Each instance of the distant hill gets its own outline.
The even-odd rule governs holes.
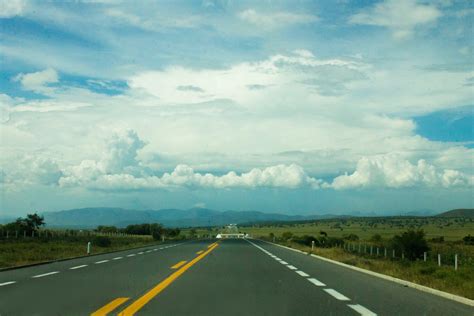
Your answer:
[[[86,228],[95,227],[99,225],[112,225],[120,227],[124,227],[130,224],[158,222],[168,227],[180,227],[215,226],[224,225],[232,223],[240,224],[245,223],[266,222],[291,221],[305,220],[330,217],[330,215],[316,216],[303,216],[297,215],[293,216],[281,214],[270,213],[266,213],[255,211],[219,211],[202,208],[194,208],[186,210],[174,209],[148,210],[133,210],[118,208],[83,208],[81,209],[74,209],[55,212],[46,212],[42,214],[48,227],[59,227]]]
[[[437,215],[439,217],[463,217],[474,218],[474,209],[452,209],[454,210],[447,211]]]

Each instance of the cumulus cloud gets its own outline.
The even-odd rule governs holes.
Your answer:
[[[49,91],[47,85],[58,82],[59,80],[57,72],[53,68],[49,68],[42,71],[31,73],[20,73],[12,79],[15,81],[19,81],[24,89],[33,91],[38,92],[45,92]]]
[[[416,27],[430,23],[435,22],[442,14],[435,5],[420,4],[415,0],[388,0],[379,3],[354,15],[350,19],[350,23],[355,24],[380,26],[389,28],[395,38],[402,39],[411,37]]]
[[[473,176],[466,175],[458,171],[449,169],[439,170],[434,166],[421,159],[415,165],[397,155],[390,155],[364,157],[359,160],[357,164],[356,169],[351,175],[346,174],[336,177],[331,184],[326,186],[337,190],[368,187],[375,188],[375,187],[382,188],[386,187],[391,188],[397,188],[419,186],[427,186],[431,187],[440,186],[446,187],[461,186],[472,186],[473,182]]]
[[[285,27],[290,25],[299,24],[304,24],[313,23],[318,21],[318,17],[314,15],[308,14],[303,14],[287,12],[276,12],[266,13],[258,12],[253,9],[248,9],[238,13],[238,17],[242,20],[249,23],[264,29],[275,29]]]
[[[0,18],[11,18],[17,16],[22,15],[25,9],[26,5],[25,1],[23,0],[0,0]]]

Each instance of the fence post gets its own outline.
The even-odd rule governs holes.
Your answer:
[[[387,248],[384,248],[384,256],[386,259],[387,255]]]
[[[427,252],[424,252],[424,262],[428,261],[427,260]]]
[[[395,249],[393,249],[392,252],[392,258],[395,258]]]
[[[314,249],[314,240],[312,240],[311,247],[311,251],[315,250]]]
[[[458,254],[455,254],[455,271],[457,271],[458,267]]]
[[[91,248],[91,244],[90,240],[87,244],[87,254],[90,255]]]
[[[373,247],[371,244],[370,249],[370,254],[372,257],[373,251]]]
[[[379,249],[377,246],[376,250],[377,258],[379,255]]]
[[[438,254],[438,266],[441,266],[441,256],[442,255]]]
[[[18,238],[18,231],[15,231],[15,238]]]

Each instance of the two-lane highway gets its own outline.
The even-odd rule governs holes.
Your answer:
[[[371,276],[261,241],[240,239],[217,241],[213,240],[179,243],[72,260],[15,270],[0,272],[0,315],[138,315],[376,315],[474,315],[472,307]]]

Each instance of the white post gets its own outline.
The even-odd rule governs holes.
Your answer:
[[[458,268],[458,254],[455,254],[455,270],[459,269]]]
[[[387,248],[384,248],[384,256],[386,259],[387,255]]]
[[[438,266],[441,266],[441,256],[442,255],[438,254]]]
[[[376,250],[377,256],[379,256],[379,250],[378,246]]]
[[[404,252],[402,250],[402,259],[404,259]]]
[[[427,260],[427,252],[424,252],[424,262],[428,261]]]
[[[163,234],[162,236],[162,242],[166,241],[165,240],[165,236]]]
[[[392,258],[395,258],[395,249],[393,249],[392,252]]]
[[[311,249],[312,252],[314,249],[314,244],[315,244],[314,240],[312,240]]]
[[[91,251],[91,242],[88,242],[87,245],[87,254],[89,255]]]

